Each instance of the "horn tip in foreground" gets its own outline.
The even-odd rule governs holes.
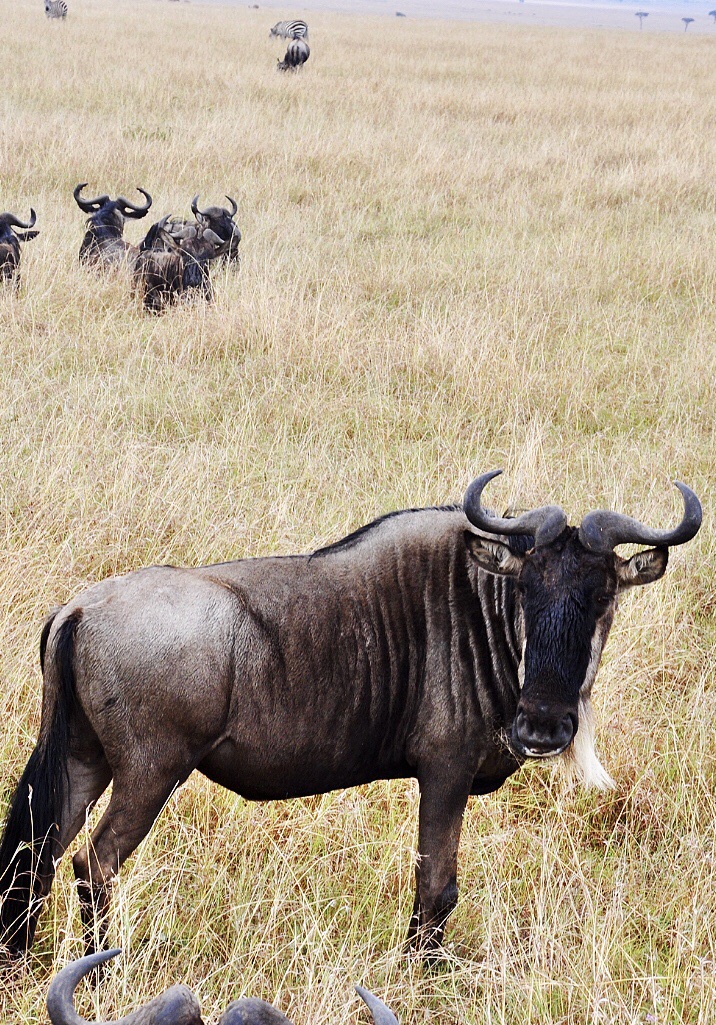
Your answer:
[[[398,1025],[398,1020],[392,1011],[377,997],[369,991],[358,985],[354,986],[356,992],[368,1007],[376,1025]]]
[[[683,498],[685,506],[685,515],[690,529],[693,529],[693,536],[697,533],[701,526],[703,515],[703,510],[702,505],[698,497],[695,493],[689,486],[678,480],[674,480],[673,482],[680,492]]]
[[[68,1025],[79,1020],[74,1011],[73,1002],[74,991],[80,980],[94,968],[112,959],[122,953],[121,948],[115,948],[107,951],[100,951],[71,962],[58,972],[51,981],[47,994],[46,1003],[47,1009],[52,1025]]]

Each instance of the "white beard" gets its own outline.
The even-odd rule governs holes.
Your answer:
[[[616,783],[602,765],[597,755],[595,745],[595,726],[591,698],[591,691],[611,621],[609,620],[604,629],[595,631],[591,647],[591,657],[580,693],[578,708],[578,730],[571,745],[560,757],[568,782],[581,782],[586,788],[594,787],[601,790],[616,789]]]
[[[600,790],[607,790],[616,788],[615,782],[600,762],[595,750],[595,729],[593,712],[590,696],[584,695],[579,698],[578,715],[579,728],[572,743],[560,757],[567,780],[571,783],[580,782],[586,787],[594,787]]]

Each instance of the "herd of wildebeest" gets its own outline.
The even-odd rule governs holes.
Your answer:
[[[152,206],[152,197],[145,189],[138,188],[145,200],[139,206],[120,196],[113,200],[107,194],[91,199],[81,195],[87,183],[79,183],[72,193],[79,208],[89,215],[78,257],[83,264],[100,269],[125,266],[130,270],[136,291],[141,297],[144,309],[158,313],[181,296],[193,293],[210,300],[212,296],[210,268],[213,261],[222,258],[238,265],[241,233],[234,219],[237,212],[237,202],[227,196],[231,207],[210,206],[203,210],[198,207],[199,195],[194,197],[190,206],[195,219],[164,217],[153,225],[138,245],[130,244],[123,236],[126,219],[142,219]],[[31,207],[27,224],[11,213],[0,214],[0,280],[17,283],[19,276],[21,245],[37,236],[38,231],[30,230],[36,223],[36,213]]]
[[[202,211],[198,207],[199,195],[195,196],[191,204],[194,220],[167,215],[153,225],[138,245],[131,244],[122,237],[126,220],[144,218],[152,205],[152,197],[145,189],[137,188],[146,201],[139,206],[119,196],[114,201],[106,194],[90,200],[81,194],[87,182],[76,185],[73,195],[79,208],[89,215],[79,254],[81,263],[99,268],[125,266],[131,273],[135,291],[148,312],[159,313],[182,296],[200,295],[207,300],[213,299],[210,270],[213,262],[223,258],[238,267],[241,233],[234,219],[237,212],[236,202],[227,195],[231,208],[211,206]],[[19,282],[21,244],[37,237],[35,209],[30,208],[30,219],[26,223],[10,212],[0,214],[0,282]],[[270,29],[270,37],[289,39],[285,58],[277,63],[279,70],[296,70],[309,58],[308,27],[305,21],[296,19],[277,23]],[[45,3],[46,14],[51,18],[65,18],[68,11],[64,0]]]

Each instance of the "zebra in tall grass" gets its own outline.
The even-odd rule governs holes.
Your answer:
[[[62,19],[66,18],[68,10],[67,3],[63,0],[45,0],[44,8],[46,16],[51,19]]]
[[[285,20],[277,23],[270,29],[270,37],[275,37],[301,39],[308,40],[308,27],[306,22],[301,20]]]

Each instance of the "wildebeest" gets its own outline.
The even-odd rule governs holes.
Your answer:
[[[308,39],[308,27],[306,22],[302,20],[297,19],[293,20],[286,20],[277,22],[270,30],[270,38],[299,38]]]
[[[140,245],[133,269],[135,286],[142,297],[144,307],[151,312],[159,312],[182,294],[192,289],[199,289],[207,300],[212,300],[212,291],[209,270],[210,262],[227,252],[231,241],[223,241],[210,229],[199,224],[185,230],[188,234],[180,241],[170,233],[167,227],[169,218],[165,217],[151,228]]]
[[[101,965],[121,953],[120,948],[89,955],[72,962],[55,975],[48,990],[47,1007],[52,1025],[90,1025],[79,1017],[74,1008],[74,992],[80,980]],[[198,1000],[188,987],[178,983],[148,1004],[120,1019],[115,1025],[203,1025]],[[291,1025],[289,1019],[276,1008],[262,1000],[254,998],[242,998],[231,1003],[219,1020],[219,1025]],[[356,991],[368,1007],[376,1025],[398,1025],[396,1017],[380,999],[361,987],[355,986]]]
[[[196,238],[196,232],[190,229],[198,227],[203,231],[207,228],[221,240],[230,243],[226,254],[228,261],[239,261],[239,244],[242,237],[241,232],[234,219],[238,208],[234,198],[226,196],[231,205],[231,209],[218,206],[210,206],[203,210],[198,209],[199,193],[192,199],[191,208],[195,218],[195,223],[184,219],[172,219],[167,224],[167,230],[182,244],[188,239]]]
[[[36,215],[34,209],[30,208],[30,219],[29,223],[24,223],[11,213],[0,213],[0,280],[4,281],[17,280],[18,271],[20,260],[20,242],[28,241],[37,237],[39,231],[24,230],[24,234],[14,229],[31,229],[36,222]]]
[[[114,201],[107,194],[91,200],[83,198],[80,194],[87,183],[79,183],[73,191],[75,200],[82,211],[90,214],[87,222],[87,229],[80,248],[79,257],[82,262],[100,266],[116,266],[129,262],[130,266],[136,258],[139,249],[122,238],[126,218],[140,219],[146,215],[152,204],[152,196],[142,188],[137,189],[146,199],[145,206],[137,206],[120,196]]]
[[[283,61],[278,60],[277,69],[282,71],[289,70],[295,70],[306,62],[310,55],[310,49],[306,40],[301,38],[291,39],[288,45]]]
[[[586,782],[604,787],[610,782],[595,753],[590,694],[620,592],[663,576],[670,546],[683,544],[697,534],[703,513],[694,491],[676,481],[685,505],[681,523],[673,530],[653,530],[622,514],[597,510],[571,528],[561,507],[546,506],[511,519],[494,517],[481,508],[481,492],[498,471],[479,476],[468,488],[462,506],[408,510],[391,514],[310,555],[251,559],[194,568],[155,566],[96,583],[51,615],[42,631],[43,702],[39,738],[11,802],[0,849],[0,925],[11,952],[31,944],[41,903],[51,886],[57,861],[84,824],[87,811],[113,780],[110,803],[87,844],[73,858],[87,938],[96,922],[102,936],[112,878],[147,833],[170,795],[195,770],[252,801],[306,796],[384,779],[416,777],[420,788],[419,833],[415,902],[408,935],[412,947],[435,949],[457,899],[457,850],[467,796],[495,791],[526,760],[564,755]],[[613,549],[624,542],[656,545],[624,560]]]

